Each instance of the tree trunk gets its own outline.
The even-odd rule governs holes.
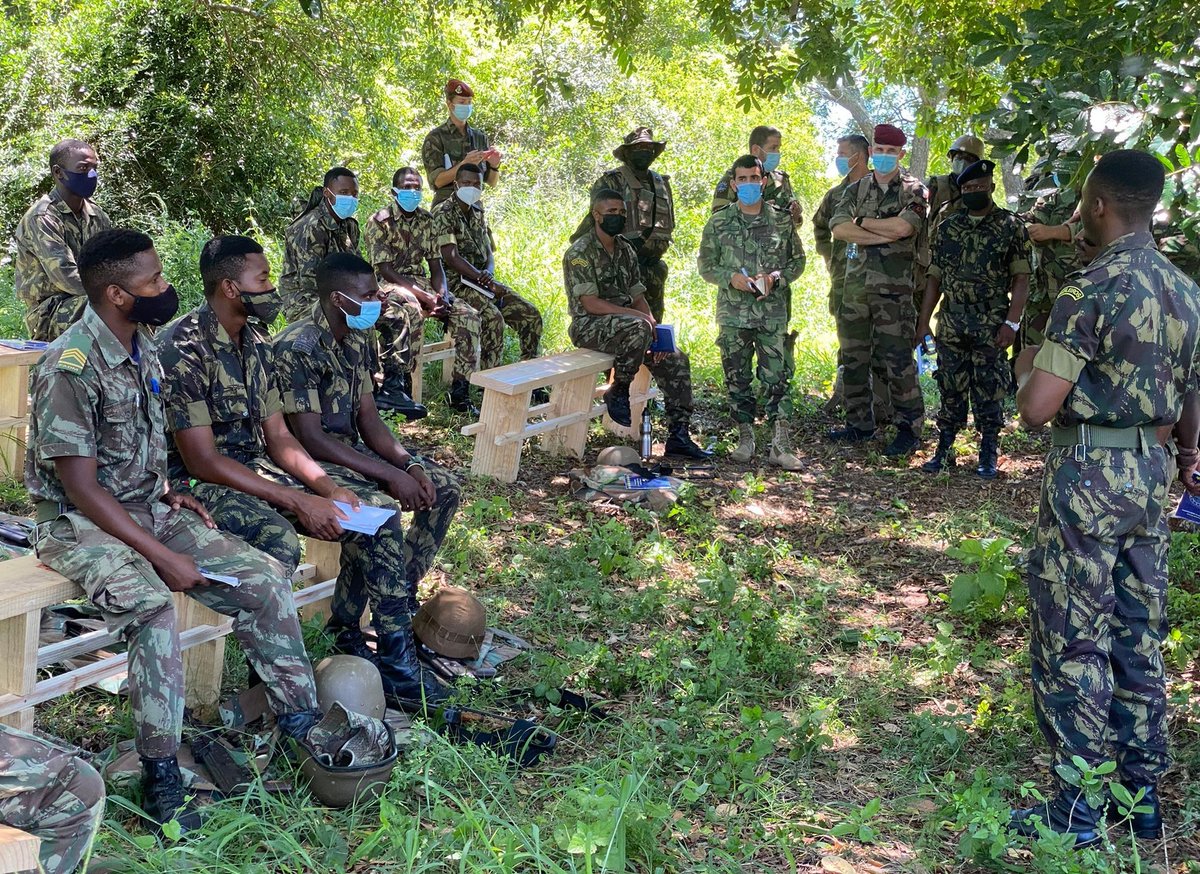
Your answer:
[[[908,169],[910,174],[916,178],[924,181],[927,177],[930,143],[928,138],[924,136],[915,136],[910,144],[911,147],[908,151]]]
[[[1001,158],[999,162],[1003,176],[1003,184],[1006,204],[1009,209],[1017,210],[1019,206],[1019,197],[1024,191],[1024,181],[1015,169],[1015,157],[1012,153]]]
[[[821,80],[811,86],[819,97],[839,105],[849,112],[860,132],[870,143],[873,139],[874,121],[856,84],[852,81]]]

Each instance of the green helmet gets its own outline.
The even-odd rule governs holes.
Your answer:
[[[297,742],[299,768],[314,795],[327,806],[338,808],[371,801],[379,796],[389,780],[398,757],[398,748],[393,730],[384,722],[347,711],[346,707],[335,702],[319,723],[310,730],[304,739]]]
[[[601,450],[598,454],[596,461],[597,465],[614,466],[628,466],[632,464],[640,464],[642,460],[637,451],[627,446],[611,446]]]
[[[413,618],[412,625],[415,635],[428,647],[443,656],[456,659],[474,659],[478,657],[486,631],[486,614],[484,606],[474,595],[462,588],[444,587],[423,604]]]
[[[366,659],[347,655],[334,655],[321,660],[314,669],[318,705],[322,713],[327,713],[335,702],[341,703],[347,710],[381,720],[387,710],[382,681],[378,668]]]

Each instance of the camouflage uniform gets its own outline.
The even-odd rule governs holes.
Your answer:
[[[1200,332],[1200,289],[1157,253],[1148,232],[1113,240],[1087,268],[1072,275],[1057,296],[1035,367],[1075,384],[1055,420],[1054,447],[1047,456],[1034,544],[1026,557],[1032,621],[1030,652],[1036,718],[1052,749],[1054,765],[1068,765],[1075,754],[1094,766],[1108,758],[1107,746],[1114,745],[1120,778],[1138,785],[1153,785],[1168,765],[1164,668],[1160,648],[1166,629],[1167,548],[1169,536],[1164,508],[1173,471],[1170,454],[1156,440],[1155,429],[1175,423],[1194,374],[1194,357]]]
[[[829,224],[831,229],[858,216],[874,218],[902,218],[914,227],[914,234],[890,244],[857,246],[857,258],[847,260],[842,302],[837,315],[840,352],[843,368],[847,425],[868,432],[875,427],[869,384],[872,360],[877,360],[884,370],[897,425],[920,432],[925,412],[916,373],[912,344],[916,320],[913,299],[915,253],[920,251],[926,226],[927,193],[923,183],[901,170],[883,190],[872,172],[844,190]]]
[[[1010,211],[995,207],[979,220],[964,211],[953,213],[938,226],[928,275],[939,279],[941,295],[936,333],[938,364],[936,377],[942,399],[936,422],[940,431],[956,433],[966,425],[969,399],[977,428],[984,434],[998,434],[1003,424],[1003,403],[1009,391],[1011,374],[1006,352],[995,345],[996,333],[1007,318],[1013,276],[1030,274],[1030,245],[1023,221]]]
[[[431,213],[419,208],[409,214],[393,201],[388,208],[377,212],[366,225],[365,241],[369,259],[378,272],[381,265],[387,265],[433,295],[426,261],[442,259],[434,232],[434,222]],[[409,298],[402,287],[387,282],[379,275],[380,289],[386,296],[386,303],[377,327],[381,341],[381,356],[385,371],[391,366],[404,373],[414,370],[424,334],[425,314],[419,303]],[[479,368],[480,316],[473,307],[451,296],[445,331],[455,344],[454,379],[467,379]]]
[[[766,183],[763,190],[763,201],[771,204],[784,211],[788,211],[792,202],[797,201],[787,171],[776,169],[766,175]],[[734,170],[730,167],[718,183],[714,192],[711,211],[715,212],[728,205],[737,204],[737,191],[733,184]]]
[[[922,246],[918,252],[916,268],[914,276],[914,305],[919,313],[922,304],[928,271],[932,258],[932,242],[935,238],[939,226],[949,216],[965,212],[962,202],[960,190],[952,173],[930,177],[926,184],[929,196],[927,232],[922,240]]]
[[[285,250],[282,273],[278,284],[286,320],[290,322],[303,317],[317,299],[316,274],[317,265],[328,255],[337,252],[359,253],[360,229],[357,220],[353,217],[343,220],[336,218],[327,203],[323,202],[303,213],[288,226],[285,232]]]
[[[178,751],[184,704],[182,660],[172,595],[147,559],[72,506],[53,463],[59,457],[95,457],[99,485],[114,496],[135,521],[170,550],[193,557],[200,568],[240,579],[239,588],[216,584],[189,590],[187,594],[216,612],[233,617],[234,633],[267,687],[273,710],[279,715],[316,709],[315,689],[287,577],[278,563],[222,531],[207,528],[191,510],[173,512],[161,501],[167,481],[167,449],[161,391],[163,377],[152,336],[143,328],[136,334],[138,361],[131,357],[90,305],[81,320],[55,341],[36,366],[31,380],[32,414],[24,480],[37,509],[36,550],[42,562],[82,586],[103,615],[110,632],[122,635],[128,644],[129,692],[140,756],[165,759]]]
[[[567,250],[563,259],[564,282],[571,321],[568,334],[576,347],[598,350],[614,355],[614,382],[630,382],[643,364],[647,365],[662,393],[669,426],[687,425],[693,410],[693,397],[689,356],[681,351],[656,362],[646,354],[654,338],[654,331],[646,320],[633,316],[588,314],[581,301],[582,296],[594,296],[619,306],[632,308],[637,299],[645,296],[645,286],[641,280],[636,253],[631,245],[621,237],[616,237],[614,253],[610,258],[594,230],[576,239]]]
[[[501,308],[493,301],[461,282],[458,274],[446,265],[446,274],[450,292],[468,303],[479,315],[481,322],[479,338],[479,367],[485,370],[498,366],[502,360],[505,325],[509,326],[517,336],[520,347],[520,359],[525,360],[537,357],[543,329],[542,317],[534,305],[515,293],[505,298]],[[462,257],[478,270],[489,272],[493,262],[494,242],[482,205],[475,204],[464,215],[460,200],[456,197],[439,203],[432,211],[437,248],[453,243]]]
[[[655,320],[661,323],[665,309],[665,287],[669,269],[663,258],[670,245],[676,221],[669,176],[648,169],[649,180],[640,179],[627,164],[605,172],[591,187],[589,203],[599,191],[606,188],[621,192],[627,211],[626,226],[622,234],[634,247],[642,280],[646,288],[645,297]],[[589,213],[574,234],[572,240],[590,231],[593,222]]]
[[[766,393],[766,415],[769,422],[791,416],[790,386],[793,369],[787,334],[791,285],[804,271],[805,255],[797,229],[787,211],[766,203],[758,215],[748,215],[736,205],[720,209],[710,217],[703,231],[697,267],[702,279],[717,286],[716,317],[717,337],[732,416],[738,424],[754,423],[756,405],[752,381],[752,359],[757,357],[757,373]],[[730,283],[731,276],[743,269],[753,276],[781,271],[781,281],[764,300],[757,300],[755,295],[735,289]]]
[[[414,588],[430,569],[460,502],[460,484],[446,469],[414,455],[414,460],[420,460],[437,492],[434,507],[415,513],[406,533],[399,504],[375,482],[351,469],[327,462],[320,463],[330,476],[370,505],[397,510],[374,539],[352,538],[343,541],[343,569],[333,595],[332,615],[341,627],[356,627],[368,602],[375,608],[384,599],[405,597],[407,583]],[[287,415],[302,413],[319,413],[324,431],[362,454],[384,461],[364,444],[358,430],[360,398],[371,393],[371,380],[366,364],[367,342],[363,333],[351,331],[340,344],[334,337],[319,302],[306,318],[291,324],[274,338],[277,382],[282,391],[283,412]],[[349,551],[351,572],[345,573]],[[387,632],[387,619],[380,617]]]
[[[439,188],[435,181],[437,176],[445,170],[459,164],[469,151],[485,151],[491,146],[488,137],[483,131],[468,124],[462,133],[452,120],[448,120],[429,132],[422,144],[421,155],[427,181],[433,193],[432,205],[436,206],[453,195],[455,190],[454,181]]]
[[[26,308],[24,320],[32,340],[52,341],[81,317],[87,299],[76,267],[76,258],[87,240],[112,226],[107,214],[90,199],[84,199],[81,214],[76,216],[56,188],[32,205],[18,224],[14,235],[16,248],[13,282],[16,295]]]
[[[1041,342],[1043,336],[1033,325],[1047,316],[1068,274],[1078,268],[1078,259],[1072,242],[1056,241],[1042,244],[1034,244],[1033,255],[1035,270],[1022,323],[1022,340],[1024,345],[1035,345]],[[1051,191],[1039,196],[1031,209],[1020,216],[1026,223],[1037,223],[1051,226],[1067,224],[1079,203],[1074,189],[1067,187]],[[1072,227],[1072,236],[1077,227]]]
[[[70,874],[78,868],[99,827],[104,808],[105,793],[103,780],[93,767],[68,751],[35,736],[0,725],[0,823],[29,833],[41,839],[39,861],[46,874]]]

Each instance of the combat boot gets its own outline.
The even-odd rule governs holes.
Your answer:
[[[1157,792],[1157,788],[1154,784],[1143,785],[1122,781],[1122,785],[1126,788],[1132,797],[1136,797],[1139,791],[1143,791],[1143,796],[1134,806],[1135,810],[1129,814],[1129,824],[1124,828],[1131,828],[1136,838],[1153,839],[1161,838],[1163,826],[1160,801]],[[1125,818],[1120,812],[1114,799],[1110,799],[1107,811],[1107,818],[1112,823],[1122,822]],[[1148,812],[1138,812],[1136,808],[1149,808]]]
[[[1099,828],[1100,812],[1090,806],[1077,790],[1071,789],[1059,794],[1050,801],[1032,808],[1011,810],[1008,830],[1014,834],[1035,839],[1040,836],[1039,824],[1058,834],[1075,836],[1074,848],[1084,848],[1098,843],[1102,837]]]
[[[939,473],[947,467],[952,468],[956,466],[956,461],[953,449],[953,445],[957,435],[955,431],[942,430],[939,434],[938,444],[934,455],[921,466],[921,470],[928,473]]]
[[[898,426],[896,436],[883,452],[884,457],[902,457],[910,454],[921,445],[921,441],[913,428],[906,426]]]
[[[790,432],[786,422],[780,420],[775,422],[773,438],[768,458],[770,464],[788,471],[799,471],[804,469],[804,463],[794,455],[792,449]]]
[[[608,415],[616,424],[628,427],[632,424],[630,399],[629,394],[630,382],[621,383],[614,381],[603,396]]]
[[[858,443],[871,440],[875,435],[874,429],[866,430],[862,430],[852,426],[848,426],[844,428],[832,430],[826,433],[826,437],[830,442],[849,443]]]
[[[548,389],[544,388],[533,389],[531,393],[531,405],[539,405],[549,403],[550,399],[550,393]]]
[[[449,394],[449,406],[453,411],[467,414],[475,418],[479,417],[479,410],[472,402],[470,395],[470,386],[468,380],[460,377],[453,379]]]
[[[998,447],[999,435],[993,431],[982,435],[981,439],[978,464],[976,472],[979,477],[986,479],[995,479],[998,475]]]
[[[747,463],[753,458],[756,448],[754,433],[752,424],[746,423],[739,423],[739,442],[729,456],[730,460],[736,463]]]
[[[185,792],[176,755],[162,758],[141,758],[142,768],[143,808],[150,818],[161,827],[172,820],[177,822],[183,835],[201,827],[201,819]]]
[[[403,375],[386,371],[383,383],[374,393],[376,405],[381,410],[387,410],[399,413],[410,421],[424,418],[427,414],[427,410],[423,405],[416,403],[405,389],[407,374]]]
[[[379,604],[380,614],[395,618],[400,626],[398,630],[384,633],[379,627],[377,615],[378,651],[377,664],[388,704],[411,713],[420,713],[427,708],[443,704],[449,697],[449,691],[439,684],[433,676],[424,670],[417,657],[417,646],[411,622],[412,616],[406,609],[406,600],[387,599]]]
[[[325,631],[334,636],[333,651],[338,654],[354,656],[374,662],[375,658],[375,652],[369,648],[361,627],[356,622],[353,626],[343,625],[335,620],[331,620],[326,626]]]
[[[697,459],[706,459],[713,454],[702,448],[692,440],[687,423],[678,423],[670,427],[664,449],[664,454],[690,457]]]

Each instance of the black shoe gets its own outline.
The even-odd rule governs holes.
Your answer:
[[[900,426],[894,439],[885,449],[883,453],[884,457],[900,457],[909,455],[921,445],[921,440],[912,429]]]
[[[867,441],[872,439],[875,434],[875,430],[862,430],[852,426],[848,426],[844,428],[832,430],[826,433],[826,438],[832,442],[849,443],[858,443]]]
[[[664,454],[690,457],[697,459],[708,459],[713,453],[702,448],[691,439],[687,424],[680,424],[672,427],[669,431],[664,450]]]
[[[1014,834],[1035,839],[1040,836],[1038,825],[1048,826],[1053,832],[1060,834],[1071,834],[1075,836],[1075,848],[1083,848],[1098,843],[1102,837],[1099,828],[1099,813],[1072,789],[1069,794],[1065,791],[1047,803],[1031,808],[1011,810],[1008,830]]]
[[[619,383],[613,382],[603,396],[609,417],[617,424],[628,427],[632,425],[629,391],[629,383]]]
[[[173,820],[177,822],[183,834],[201,828],[201,819],[198,812],[192,808],[185,792],[177,758],[171,756],[158,759],[142,758],[143,809],[159,827]]]
[[[976,472],[979,477],[986,479],[995,479],[998,475],[998,446],[999,438],[997,434],[984,434],[981,439],[978,464]]]
[[[415,402],[407,392],[403,390],[402,380],[397,377],[385,377],[383,385],[376,389],[374,393],[376,405],[381,410],[389,410],[401,414],[408,420],[417,420],[425,417],[428,411],[424,406]]]
[[[1144,790],[1143,797],[1134,804],[1135,810],[1129,814],[1129,823],[1121,828],[1131,828],[1136,837],[1146,839],[1157,839],[1162,837],[1163,826],[1160,803],[1155,785],[1140,786],[1133,783],[1122,783],[1132,796],[1136,797],[1139,790]],[[1111,798],[1107,810],[1107,817],[1110,823],[1118,823],[1125,819],[1118,809],[1116,800]],[[1150,808],[1149,812],[1139,812],[1135,809],[1142,807]]]
[[[354,656],[374,662],[376,656],[374,651],[369,648],[361,627],[356,624],[352,627],[336,624],[332,621],[326,625],[326,632],[334,635],[333,651],[338,654]]]
[[[531,405],[537,405],[549,403],[550,399],[550,394],[548,390],[544,388],[537,389],[534,389],[531,394]]]
[[[470,385],[468,381],[461,378],[453,379],[449,394],[449,407],[455,412],[467,414],[475,418],[479,417],[480,411],[472,402],[470,395]]]
[[[378,636],[378,665],[383,683],[384,691],[388,704],[412,713],[420,713],[427,708],[443,704],[449,697],[449,691],[439,684],[434,677],[423,669],[418,659],[415,638],[411,625],[411,616],[406,613],[387,614],[395,615],[403,621],[402,629],[387,634],[380,632]]]
[[[321,720],[321,713],[317,711],[300,711],[276,716],[276,723],[282,735],[297,740],[305,740],[310,730]]]
[[[938,445],[933,457],[921,466],[921,470],[928,473],[938,473],[947,467],[954,467],[956,463],[952,448],[957,433],[948,431],[940,431]]]

